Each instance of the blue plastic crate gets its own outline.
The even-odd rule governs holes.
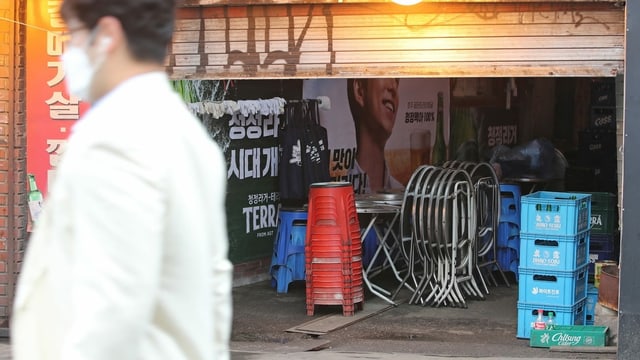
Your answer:
[[[607,235],[599,234],[592,234],[590,239],[589,250],[589,274],[594,276],[595,268],[595,263],[599,261],[610,260],[617,261],[617,255],[614,242],[616,235],[611,234]]]
[[[573,304],[586,297],[588,274],[588,268],[586,264],[577,270],[568,272],[554,271],[533,270],[521,267],[519,269],[519,301],[523,302],[532,303],[564,306],[568,306]]]
[[[595,234],[591,232],[589,249],[597,251],[614,251],[615,247],[614,242],[615,238],[613,234],[604,235],[602,234]]]
[[[598,288],[591,284],[589,284],[587,289],[586,308],[586,316],[585,325],[594,325],[595,319],[595,308],[598,301]]]
[[[517,338],[530,338],[531,329],[538,316],[538,310],[542,308],[544,321],[547,321],[549,312],[553,312],[555,321],[557,325],[584,325],[586,321],[586,297],[571,306],[557,306],[522,302],[518,302],[518,313]]]
[[[521,233],[538,234],[558,236],[574,236],[585,230],[589,229],[591,220],[591,195],[579,193],[571,193],[541,191],[521,197]]]
[[[521,234],[520,241],[520,262],[521,266],[531,270],[537,269],[551,271],[574,271],[579,268],[588,263],[589,259],[588,253],[590,238],[590,233],[588,229],[575,236],[555,236],[543,235]]]

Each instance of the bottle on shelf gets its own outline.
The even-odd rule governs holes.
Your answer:
[[[443,92],[438,92],[437,97],[437,108],[436,127],[436,131],[433,148],[432,147],[431,161],[433,165],[440,166],[444,164],[447,160],[447,151],[445,142],[444,137],[444,97]]]
[[[42,207],[43,200],[43,196],[41,192],[38,188],[34,174],[28,174],[29,191],[28,196],[28,204],[32,221],[35,223],[41,211]]]

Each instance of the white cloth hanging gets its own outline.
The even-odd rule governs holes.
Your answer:
[[[210,114],[213,118],[218,119],[227,114],[231,115],[235,113],[239,112],[245,117],[257,114],[264,116],[275,115],[279,115],[284,113],[284,107],[286,103],[285,99],[279,97],[275,97],[270,99],[246,100],[234,101],[230,100],[218,101],[208,101],[191,103],[187,104],[188,108],[195,114],[199,115],[206,114]]]

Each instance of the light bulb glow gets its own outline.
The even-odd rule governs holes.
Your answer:
[[[417,4],[423,0],[392,0],[394,3],[405,6],[409,6]]]

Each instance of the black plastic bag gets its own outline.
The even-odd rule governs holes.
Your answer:
[[[282,204],[286,206],[300,206],[307,203],[309,187],[312,183],[329,181],[329,154],[327,133],[326,129],[319,124],[318,105],[316,100],[290,101],[285,107],[285,120],[280,132],[279,190]]]
[[[511,148],[501,145],[494,147],[490,153],[491,158],[489,162],[500,164],[503,178],[515,178],[530,177],[544,179],[550,179],[555,177],[557,157],[554,145],[547,139],[543,138],[539,138],[522,145]]]

